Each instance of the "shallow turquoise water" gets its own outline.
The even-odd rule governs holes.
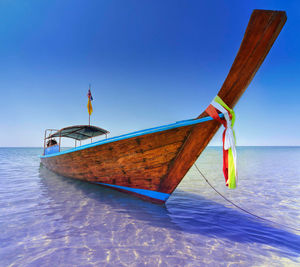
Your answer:
[[[39,155],[42,151],[36,148],[0,148],[0,266],[194,266],[300,266],[300,232],[258,220],[238,210],[218,196],[197,173],[195,167],[191,169],[165,206],[152,204],[113,190],[56,175],[40,165]],[[229,190],[225,187],[222,172],[222,149],[210,147],[206,149],[197,162],[198,166],[219,191],[239,205],[258,215],[300,229],[300,148],[286,147],[238,147],[239,187],[235,190]]]

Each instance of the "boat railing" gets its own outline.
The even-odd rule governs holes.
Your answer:
[[[46,129],[44,135],[44,151],[43,155],[47,155],[49,154],[61,152],[61,141],[62,137],[68,137],[70,136],[61,135],[62,130],[52,129]],[[79,141],[79,146],[81,146],[81,141],[83,140],[78,140],[74,138],[73,138],[75,143],[74,145],[76,149],[77,146]],[[94,136],[89,138],[83,139],[85,140],[90,139],[91,143],[93,142],[93,137],[97,137],[98,136]],[[103,134],[107,140],[107,134],[110,132],[106,131],[105,134]],[[58,144],[54,138],[54,136],[59,138]]]

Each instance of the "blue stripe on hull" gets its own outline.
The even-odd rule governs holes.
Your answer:
[[[141,195],[146,196],[151,198],[160,200],[165,201],[169,198],[170,194],[154,191],[150,190],[134,188],[127,187],[115,185],[105,183],[97,182],[96,183],[98,184],[107,186],[124,190],[136,193]]]
[[[153,128],[148,129],[134,132],[132,133],[127,134],[102,140],[89,144],[84,145],[57,153],[55,153],[47,155],[40,156],[40,158],[47,158],[57,156],[64,154],[71,153],[77,151],[100,145],[117,141],[126,139],[143,135],[152,133],[159,132],[176,128],[192,125],[198,124],[204,122],[214,120],[210,117],[203,117],[205,118],[198,119],[194,119],[181,121],[171,124]],[[222,114],[218,114],[221,118],[225,115]]]

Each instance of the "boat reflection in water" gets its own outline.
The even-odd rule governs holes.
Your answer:
[[[55,211],[56,216],[52,226],[54,235],[58,234],[56,227],[65,240],[69,241],[62,246],[76,245],[83,245],[91,249],[100,249],[106,253],[112,249],[123,247],[127,251],[134,251],[133,253],[142,257],[150,256],[150,251],[159,251],[162,258],[179,251],[188,255],[195,253],[195,258],[210,254],[212,247],[217,246],[216,250],[221,249],[226,244],[228,250],[236,249],[236,253],[245,253],[248,249],[251,254],[253,249],[260,249],[261,244],[268,246],[270,251],[286,256],[295,257],[300,254],[300,236],[254,219],[241,212],[205,198],[199,195],[177,190],[165,205],[157,205],[111,189],[60,176],[40,166],[40,175],[43,193],[50,199],[51,210]],[[190,248],[192,243],[197,249],[191,253]]]

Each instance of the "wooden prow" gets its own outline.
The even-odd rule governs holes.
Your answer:
[[[283,11],[254,10],[249,21],[245,34],[238,52],[229,73],[218,94],[223,101],[230,107],[233,108],[252,80],[265,58],[285,23],[287,18],[285,12]],[[199,117],[206,116],[203,112]]]
[[[233,108],[251,81],[264,60],[286,21],[286,13],[282,11],[254,10],[252,14],[239,50],[227,77],[218,94],[221,99],[230,107]],[[221,125],[215,121],[209,121],[204,124],[194,126],[185,141],[180,151],[169,167],[167,174],[161,184],[159,192],[173,192],[178,184],[197,159]],[[203,112],[198,118],[207,116],[206,112]]]

